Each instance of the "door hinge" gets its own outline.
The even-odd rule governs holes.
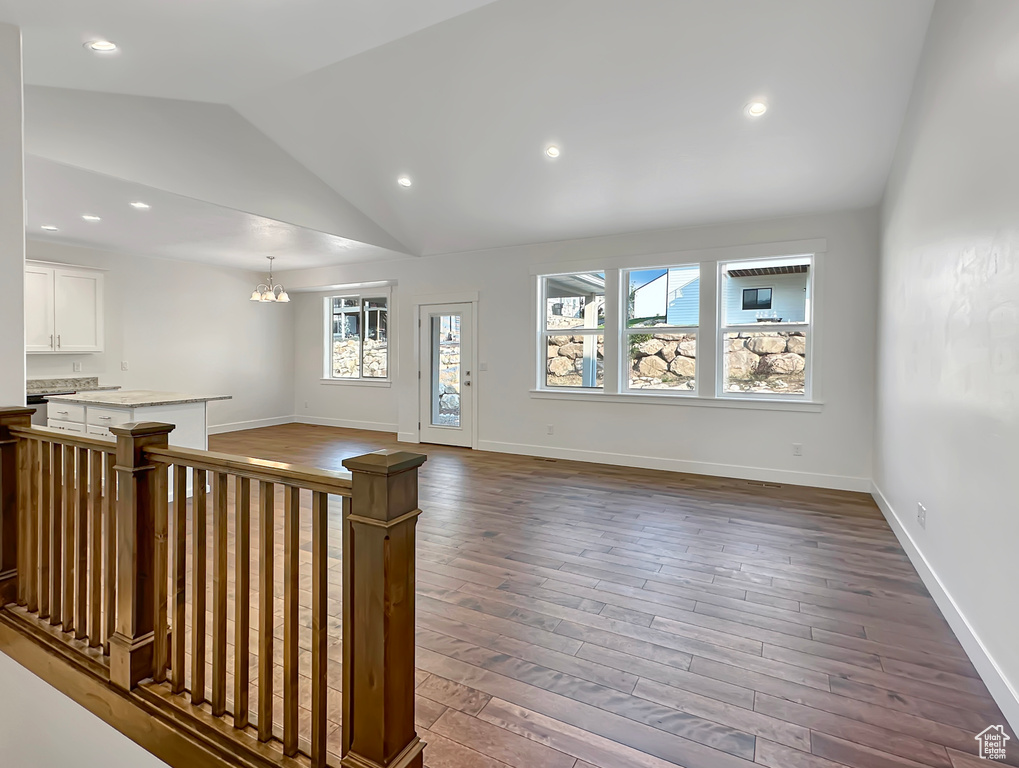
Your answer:
[[[421,372],[419,369],[418,374],[418,378],[420,381],[421,377]]]
[[[418,425],[418,429],[421,429],[421,423],[419,420]]]

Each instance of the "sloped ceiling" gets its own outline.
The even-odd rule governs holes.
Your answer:
[[[140,3],[133,0],[37,0],[0,0],[0,19],[23,24],[26,80],[36,86],[27,95],[29,150],[42,157],[399,252],[423,255],[666,227],[874,205],[882,194],[934,0],[434,0],[221,0],[215,3]],[[80,43],[98,36],[116,40],[121,53],[104,59],[84,51]],[[769,113],[753,121],[742,110],[756,97],[768,101]],[[562,147],[559,159],[544,156],[549,143]],[[413,178],[410,189],[395,184],[401,173]]]

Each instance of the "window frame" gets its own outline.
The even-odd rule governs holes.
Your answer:
[[[698,268],[698,294],[700,290],[704,266],[700,261],[667,265],[625,267],[619,270],[619,280],[621,292],[621,299],[618,313],[620,330],[618,356],[619,374],[618,392],[622,394],[651,395],[666,397],[698,397],[701,380],[701,367],[696,356],[693,358],[695,362],[694,388],[689,390],[668,388],[639,388],[630,386],[630,337],[634,335],[642,335],[653,329],[652,335],[661,334],[666,335],[693,334],[699,350],[702,306],[698,304],[698,322],[694,325],[670,325],[647,327],[632,327],[628,326],[630,275],[634,272],[664,269],[667,282],[670,269]],[[666,297],[666,313],[668,310],[668,301]]]
[[[816,294],[815,289],[818,260],[818,253],[803,253],[778,256],[763,256],[751,258],[727,258],[718,260],[715,295],[716,317],[716,343],[715,398],[722,400],[750,400],[764,402],[814,402],[814,358]],[[805,322],[766,323],[766,332],[803,332],[805,341],[804,391],[800,393],[762,392],[726,392],[725,387],[726,334],[745,332],[749,329],[756,328],[763,331],[762,327],[755,322],[726,325],[725,284],[725,272],[728,264],[758,261],[775,261],[799,259],[809,260],[804,311]]]
[[[631,255],[604,255],[578,259],[572,262],[556,261],[531,265],[530,322],[533,346],[531,399],[663,405],[676,404],[695,407],[818,413],[824,410],[822,383],[824,363],[824,308],[823,289],[828,243],[824,238],[753,243],[744,245],[717,246]],[[788,260],[810,258],[810,322],[806,333],[804,324],[793,324],[796,332],[805,332],[806,360],[804,394],[722,392],[724,365],[720,265],[734,262]],[[664,389],[629,389],[624,383],[628,358],[624,340],[627,291],[623,276],[628,272],[647,269],[663,269],[700,264],[700,300],[697,333],[697,365],[694,391],[671,392]],[[544,385],[547,348],[541,337],[544,329],[544,277],[595,272],[605,274],[605,327],[610,329],[604,340],[604,380],[602,388],[548,387]],[[789,330],[783,326],[769,324],[769,329]]]
[[[772,304],[774,295],[774,291],[773,287],[762,286],[743,288],[741,302],[742,311],[753,311],[768,310],[772,309]],[[755,301],[755,306],[749,308],[746,304],[747,295],[749,291],[754,291]],[[760,291],[768,290],[768,299],[767,306],[760,306]]]
[[[537,352],[538,360],[536,385],[539,390],[549,392],[592,393],[605,393],[608,370],[609,342],[609,317],[608,313],[609,301],[609,280],[608,269],[594,268],[589,270],[581,269],[548,273],[538,275],[537,328]],[[547,329],[548,287],[548,278],[601,273],[605,282],[602,295],[604,322],[602,326],[593,328],[582,327],[555,329]],[[578,336],[592,336],[595,340],[595,386],[554,386],[547,383],[547,361],[548,337],[561,335]],[[602,337],[603,355],[603,371],[601,386],[597,385],[598,378],[597,365],[597,338]]]
[[[363,386],[391,386],[394,376],[393,370],[396,357],[394,341],[395,325],[393,315],[392,291],[389,286],[381,286],[374,289],[361,289],[328,293],[323,298],[323,362],[322,383]],[[358,367],[358,375],[349,377],[333,376],[333,321],[334,317],[333,302],[337,299],[357,299],[357,306],[349,309],[357,311],[359,336]],[[364,377],[364,344],[369,312],[382,312],[376,308],[365,308],[365,302],[374,300],[385,300],[387,355],[385,377]],[[354,314],[352,310],[344,314]]]

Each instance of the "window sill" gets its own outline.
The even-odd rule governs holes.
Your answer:
[[[532,399],[568,400],[656,405],[672,405],[760,410],[813,412],[822,412],[824,402],[799,400],[793,401],[783,401],[763,398],[731,397],[712,398],[694,395],[652,395],[635,393],[623,394],[611,394],[573,390],[556,391],[535,389],[529,392]]]
[[[387,379],[383,380],[355,379],[321,378],[320,383],[326,385],[349,386],[379,387],[384,388],[389,388],[392,384],[392,379]]]

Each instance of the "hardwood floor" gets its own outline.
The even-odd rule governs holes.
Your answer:
[[[345,457],[394,446],[429,455],[420,475],[418,542],[417,720],[428,766],[435,768],[737,768],[754,764],[782,768],[906,768],[914,766],[958,768],[988,764],[977,759],[976,733],[1004,719],[871,499],[858,494],[487,453],[434,446],[397,444],[393,435],[304,425],[290,425],[212,436],[209,449],[337,469]],[[1009,763],[1019,766],[1019,741],[1014,740]],[[307,535],[311,520],[304,515],[301,534]]]

